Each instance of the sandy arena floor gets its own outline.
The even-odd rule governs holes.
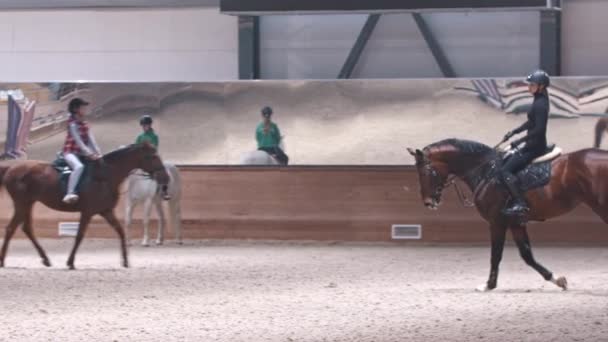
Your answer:
[[[14,241],[6,261],[8,267],[0,270],[0,341],[379,341],[608,341],[608,248],[535,248],[537,258],[557,274],[567,276],[572,290],[562,292],[526,266],[512,247],[505,250],[498,290],[490,293],[477,293],[472,290],[484,281],[488,272],[489,249],[480,247],[415,247],[375,244],[272,243],[262,242],[188,242],[183,246],[131,247],[131,269],[119,269],[119,251],[115,240],[85,240],[76,262],[78,271],[67,271],[64,265],[72,240],[42,240],[54,264],[52,269],[43,268],[28,240]]]

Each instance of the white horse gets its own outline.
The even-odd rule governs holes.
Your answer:
[[[239,164],[244,165],[280,165],[279,161],[268,153],[264,151],[259,150],[256,150],[244,153],[243,153],[240,158]],[[279,147],[285,152],[284,136],[281,136]]]
[[[164,236],[165,218],[162,204],[163,200],[159,185],[147,174],[140,170],[137,170],[128,177],[128,185],[126,205],[125,231],[127,236],[127,241],[129,241],[129,228],[132,222],[132,216],[135,206],[140,203],[144,203],[144,216],[143,220],[144,234],[141,244],[144,246],[149,246],[149,223],[152,204],[156,207],[159,220],[156,244],[161,245],[164,240]],[[164,165],[170,177],[167,191],[170,197],[168,201],[169,213],[172,226],[175,231],[175,239],[178,244],[182,244],[181,227],[181,209],[180,205],[181,195],[181,179],[177,168],[173,165],[165,163]]]

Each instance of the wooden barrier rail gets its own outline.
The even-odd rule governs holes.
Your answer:
[[[486,223],[479,216],[474,208],[463,208],[452,189],[445,190],[443,206],[437,211],[429,211],[421,204],[416,171],[413,167],[380,166],[376,167],[343,166],[293,167],[284,168],[250,167],[184,166],[180,168],[183,182],[182,213],[184,238],[283,239],[340,240],[353,241],[391,241],[391,224],[422,224],[422,243],[487,243],[489,237]],[[608,226],[587,208],[582,207],[567,215],[547,222],[531,224],[530,233],[533,243],[608,245]],[[34,214],[34,225],[37,236],[56,237],[58,221],[76,221],[78,215],[54,212],[38,204]],[[114,232],[100,219],[95,219],[87,237],[115,237]],[[0,196],[0,204],[5,210],[0,211],[0,224],[6,224],[12,212],[7,193]],[[140,236],[140,220],[136,220],[131,237]],[[122,219],[124,215],[124,203],[120,203],[116,213]],[[170,230],[166,236],[171,239],[173,234]],[[141,217],[141,210],[135,216]]]

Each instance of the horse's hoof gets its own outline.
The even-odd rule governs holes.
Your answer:
[[[183,245],[183,241],[180,240],[178,241],[177,242],[178,245]]]
[[[164,242],[160,240],[156,240],[156,245],[162,245],[163,243]]]
[[[143,242],[142,241],[141,246],[145,247],[149,247],[149,243],[147,242]]]
[[[75,270],[76,269],[74,265],[68,265],[68,269],[71,270]]]
[[[43,259],[42,262],[43,265],[47,267],[50,267],[51,265],[51,264],[50,260],[46,259]]]
[[[122,267],[123,266],[125,268],[129,268],[129,264],[128,261],[123,261]]]
[[[475,291],[480,292],[487,292],[493,290],[493,288],[491,288],[486,284],[488,283],[483,283],[485,284],[480,285],[475,288]]]
[[[555,283],[558,287],[563,288],[561,289],[565,291],[568,289],[568,285],[567,280],[564,276],[560,277],[555,281]]]

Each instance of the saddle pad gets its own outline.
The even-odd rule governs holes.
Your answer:
[[[67,163],[63,157],[58,157],[52,164],[53,168],[58,172],[60,176],[59,179],[60,185],[63,193],[66,193],[70,175],[71,175],[72,171]],[[83,172],[80,178],[79,182],[76,187],[76,193],[79,193],[84,184],[88,182],[89,178],[90,170],[92,163],[86,160],[80,160],[83,162],[84,168]]]
[[[521,191],[524,192],[540,187],[544,186],[549,183],[551,176],[551,161],[547,161],[545,162],[532,164],[521,171],[516,175],[518,179],[519,186]]]

